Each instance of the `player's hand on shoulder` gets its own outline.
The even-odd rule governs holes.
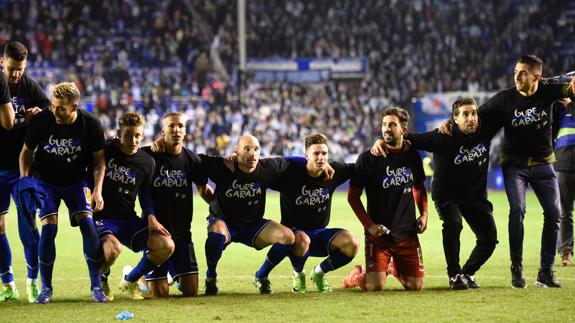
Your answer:
[[[151,147],[151,151],[155,153],[161,153],[165,152],[165,141],[163,137],[161,137],[152,142]]]
[[[375,156],[381,156],[386,157],[388,153],[387,147],[384,140],[382,139],[377,139],[370,150],[370,153]]]
[[[35,107],[30,108],[25,111],[25,116],[26,122],[30,122],[31,119],[37,114],[42,111],[39,107],[35,106]]]
[[[324,176],[324,181],[328,181],[332,180],[335,174],[335,170],[328,162],[327,165],[323,172]]]
[[[448,120],[447,120],[443,122],[438,129],[439,131],[439,133],[451,136],[453,135],[452,128],[452,123]]]
[[[225,157],[223,157],[224,164],[232,173],[234,172],[236,167],[235,164],[237,163],[238,157],[236,153],[235,152]]]

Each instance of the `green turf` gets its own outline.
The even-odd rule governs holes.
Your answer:
[[[481,290],[448,291],[444,257],[441,245],[441,224],[431,203],[428,230],[421,237],[426,274],[424,292],[405,292],[394,278],[389,279],[386,291],[379,293],[364,293],[357,290],[343,290],[338,287],[341,279],[354,264],[363,264],[363,249],[351,264],[327,275],[335,292],[328,294],[318,294],[308,279],[308,294],[291,294],[291,270],[288,265],[289,261],[284,261],[270,276],[274,293],[270,295],[259,295],[252,283],[252,276],[264,259],[267,250],[258,252],[236,243],[225,250],[218,269],[221,294],[215,297],[180,298],[175,296],[167,300],[149,300],[138,302],[128,300],[116,290],[116,300],[108,304],[91,304],[87,270],[82,254],[82,244],[79,230],[70,228],[66,215],[62,217],[57,239],[57,257],[54,273],[54,303],[47,305],[33,305],[25,302],[25,268],[21,246],[18,240],[14,213],[8,215],[8,232],[13,252],[16,281],[22,297],[19,302],[0,303],[0,322],[26,322],[71,321],[75,322],[112,321],[119,312],[127,310],[135,314],[133,321],[250,321],[279,320],[283,322],[298,321],[412,321],[430,322],[441,321],[573,321],[575,292],[575,267],[556,267],[556,275],[563,285],[563,289],[539,289],[534,286],[538,265],[542,212],[533,194],[528,194],[528,205],[525,223],[524,265],[529,288],[522,290],[511,289],[510,282],[507,231],[507,203],[503,192],[491,192],[490,197],[495,207],[495,215],[499,230],[499,244],[492,258],[475,276],[481,286]],[[348,205],[344,193],[334,196],[331,226],[347,228],[361,238],[362,228]],[[206,205],[197,198],[193,232],[202,280],[205,269],[204,253]],[[126,249],[112,270],[111,285],[115,289],[123,265],[136,263],[138,256]],[[462,234],[462,258],[466,259],[474,242],[473,235],[465,225]],[[269,194],[267,218],[277,219],[279,214],[278,195]],[[311,257],[305,269],[309,272],[321,259]]]

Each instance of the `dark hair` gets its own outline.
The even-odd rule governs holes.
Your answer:
[[[517,62],[518,63],[525,64],[529,66],[531,70],[536,69],[541,72],[543,68],[543,61],[538,57],[535,55],[531,54],[529,55],[525,55],[520,58]]]
[[[410,116],[408,112],[404,109],[399,107],[390,107],[392,108],[385,109],[383,112],[383,117],[384,117],[388,115],[392,115],[398,117],[402,126],[407,128],[408,124],[410,120]]]
[[[452,105],[452,116],[454,117],[458,115],[459,113],[459,109],[461,106],[468,105],[473,105],[477,107],[477,104],[475,100],[471,97],[461,97],[456,100]]]
[[[318,144],[326,144],[327,146],[327,137],[324,135],[320,133],[314,133],[307,136],[306,135],[305,142],[305,149],[307,150],[311,145]]]
[[[16,41],[9,41],[5,46],[3,55],[17,61],[22,61],[26,60],[28,52],[26,47],[21,43]]]

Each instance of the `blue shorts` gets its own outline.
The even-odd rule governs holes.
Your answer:
[[[156,280],[167,279],[168,271],[174,280],[183,275],[198,274],[198,267],[191,235],[182,238],[174,239],[175,249],[170,258],[163,264],[152,272],[145,276],[147,281],[152,281]]]
[[[294,233],[300,232],[304,232],[310,238],[309,255],[315,257],[325,257],[329,255],[330,251],[330,244],[333,239],[339,232],[344,231],[344,229],[338,228],[330,228],[332,229],[324,228],[310,231],[297,228],[291,228]]]
[[[148,233],[148,221],[136,216],[129,219],[100,219],[95,221],[96,228],[98,237],[102,240],[104,236],[111,234],[115,236],[121,243],[135,252],[138,252],[147,247]]]
[[[16,195],[17,193],[17,185],[19,178],[19,170],[9,170],[7,171],[0,171],[0,215],[8,213],[10,204],[10,195],[12,195],[13,200],[17,201]]]
[[[46,217],[53,215],[57,215],[61,200],[64,200],[69,212],[70,222],[72,226],[79,226],[74,215],[78,213],[85,213],[92,214],[91,201],[91,191],[86,182],[82,181],[66,186],[56,186],[39,180],[47,195],[44,206],[40,211],[39,216],[41,220]]]
[[[258,220],[255,224],[249,226],[235,225],[230,224],[226,219],[213,217],[209,216],[208,219],[208,226],[212,223],[217,220],[221,220],[225,223],[229,233],[229,242],[237,242],[253,248],[257,250],[262,248],[255,248],[255,241],[258,236],[263,229],[271,222],[271,220],[263,219]]]

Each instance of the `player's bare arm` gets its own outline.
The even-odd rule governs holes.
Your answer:
[[[205,184],[207,185],[196,185],[196,190],[197,188],[198,193],[202,198],[205,202],[209,204],[212,201],[214,193],[213,189],[209,185]]]
[[[11,130],[14,126],[15,113],[11,103],[9,102],[8,102],[0,106],[0,125],[6,130]]]
[[[98,212],[104,208],[104,202],[102,196],[102,188],[105,172],[105,158],[104,149],[94,152],[93,151],[94,163],[94,169],[93,173],[94,179],[94,189],[92,195],[92,205],[94,212]]]
[[[418,184],[413,187],[414,200],[418,208],[420,215],[417,220],[418,228],[418,233],[422,233],[426,230],[427,226],[428,216],[428,208],[427,195],[425,187],[423,184]]]

